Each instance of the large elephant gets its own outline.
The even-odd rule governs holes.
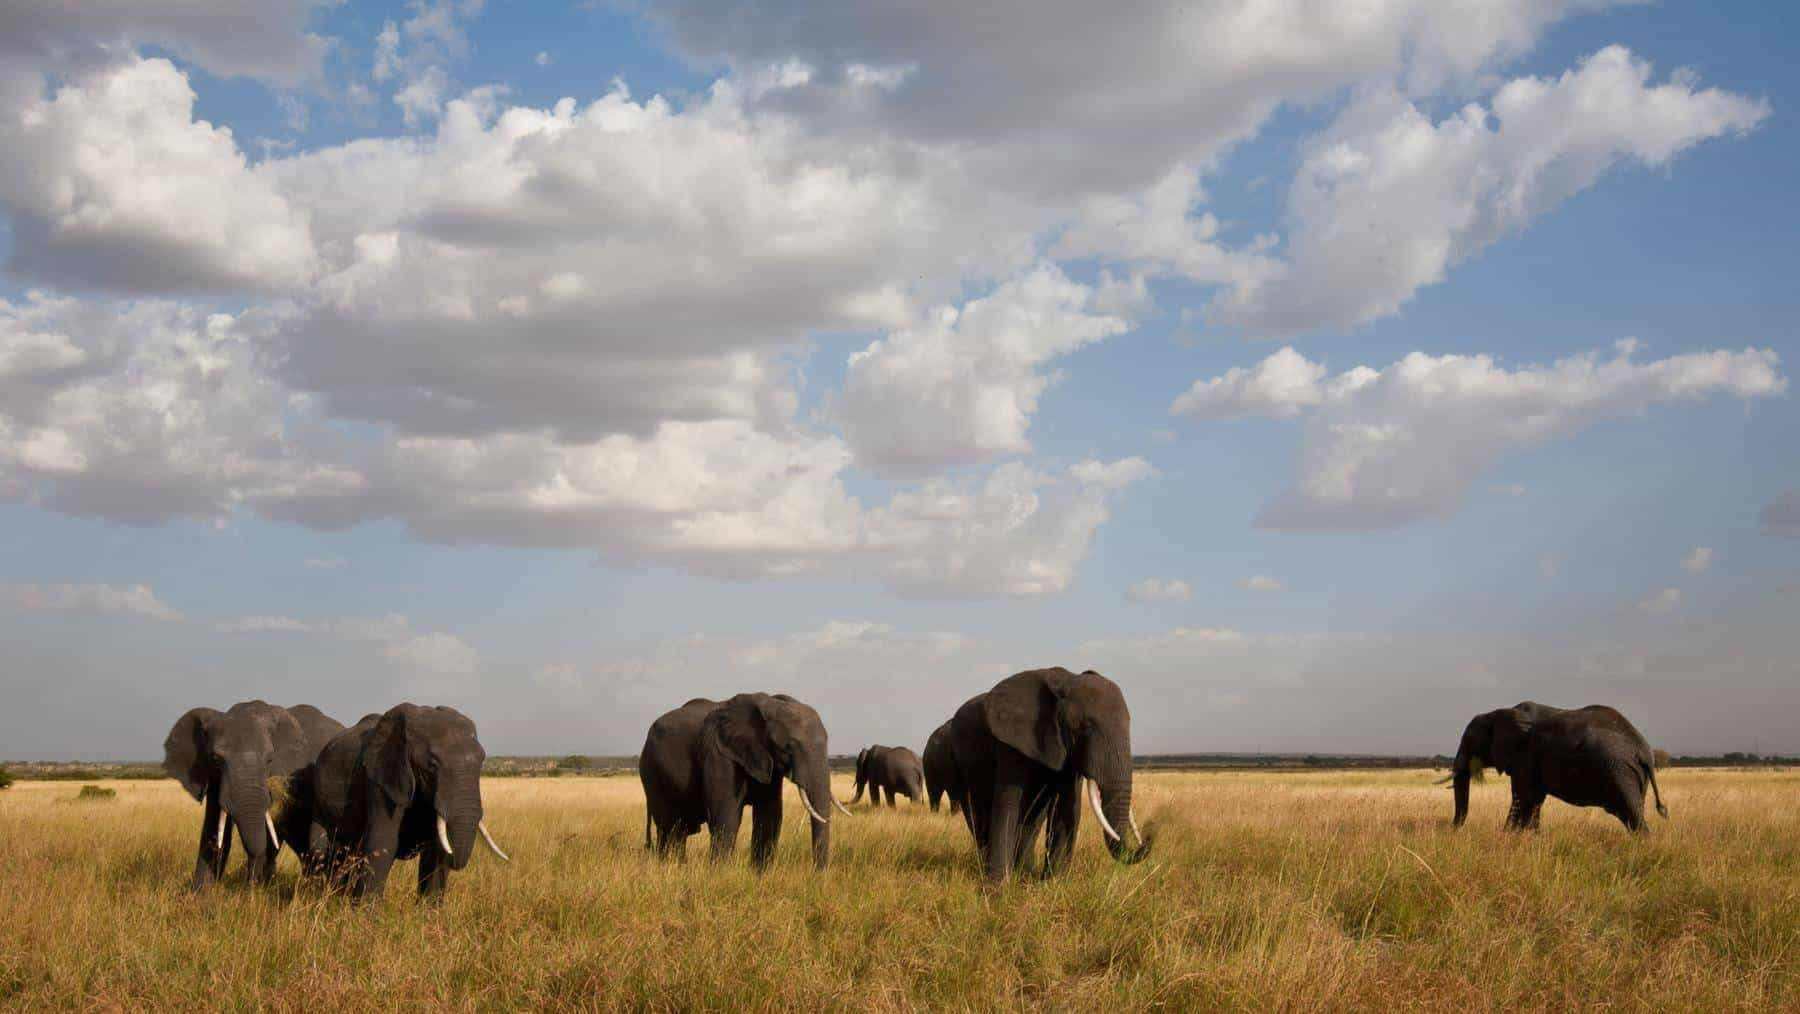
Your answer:
[[[1619,711],[1598,705],[1569,710],[1528,702],[1475,716],[1465,729],[1449,777],[1454,793],[1454,826],[1461,826],[1467,817],[1470,780],[1489,765],[1510,776],[1512,800],[1506,826],[1513,830],[1538,827],[1541,806],[1548,794],[1575,806],[1600,806],[1633,831],[1645,830],[1644,805],[1646,786],[1655,793],[1656,812],[1667,818],[1655,777],[1653,752],[1645,739]]]
[[[1044,874],[1053,874],[1067,864],[1079,826],[1086,778],[1088,796],[1114,858],[1131,863],[1148,856],[1151,843],[1139,832],[1132,809],[1132,770],[1129,711],[1120,687],[1092,670],[1078,675],[1058,667],[1017,673],[964,704],[951,720],[951,740],[968,823],[990,881],[1002,882],[1025,854],[1042,824],[1048,821]],[[1120,829],[1133,833],[1138,845],[1129,847]]]
[[[816,710],[784,694],[743,693],[721,702],[699,697],[659,717],[650,727],[638,764],[647,804],[645,839],[662,856],[682,853],[686,839],[704,826],[709,830],[712,858],[717,861],[733,854],[745,804],[752,808],[751,861],[759,871],[772,860],[779,838],[782,813],[782,779],[792,779],[811,821],[813,860],[819,870],[829,861],[829,807],[843,808],[832,794],[827,757],[827,732]]]
[[[956,780],[954,754],[950,739],[951,723],[947,720],[930,734],[922,758],[923,776],[931,810],[936,812],[942,799],[948,795],[950,813],[954,815],[961,810],[961,793],[951,791],[951,787]]]
[[[322,749],[344,726],[307,704],[286,708],[255,700],[237,703],[225,712],[206,707],[193,708],[178,719],[165,740],[163,768],[197,800],[205,802],[204,816],[192,885],[202,890],[222,876],[230,849],[230,831],[234,824],[247,855],[249,880],[265,880],[272,872],[283,840],[305,855],[315,843],[311,839],[310,769]],[[271,809],[271,782],[280,790],[277,809]]]
[[[918,755],[908,748],[872,745],[859,753],[856,767],[855,790],[852,802],[861,801],[865,785],[869,792],[872,806],[881,806],[883,791],[887,796],[887,802],[890,807],[896,805],[896,796],[904,796],[916,804],[924,799],[924,776],[922,763]]]
[[[331,740],[319,758],[314,774],[315,818],[331,845],[327,872],[336,884],[348,879],[353,898],[380,897],[394,861],[418,857],[418,894],[435,899],[446,889],[449,871],[464,869],[471,857],[477,835],[501,860],[508,860],[485,826],[479,774],[486,755],[473,722],[455,709],[403,703],[382,714],[371,714]]]

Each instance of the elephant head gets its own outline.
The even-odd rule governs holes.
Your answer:
[[[1089,799],[1114,858],[1135,863],[1149,854],[1150,841],[1139,832],[1132,809],[1133,782],[1129,711],[1119,686],[1092,670],[1077,675],[1057,668],[1023,672],[1003,680],[984,696],[983,709],[987,727],[994,737],[1038,764],[1057,771],[1073,770],[1089,782]],[[1128,829],[1139,842],[1134,850],[1124,839],[1121,829]]]
[[[479,775],[486,756],[472,721],[451,707],[422,707],[404,702],[381,715],[362,758],[365,774],[394,808],[404,808],[429,802],[435,814],[438,846],[448,855],[451,870],[462,870],[470,860],[477,834],[500,859],[507,858],[491,838],[484,824]]]
[[[869,758],[873,748],[868,746],[858,753],[855,770],[854,793],[852,803],[860,802],[864,793],[865,787],[869,780]]]
[[[228,833],[229,822],[235,821],[246,852],[258,860],[280,846],[270,811],[270,779],[291,775],[312,761],[301,725],[283,708],[258,700],[238,703],[225,712],[205,707],[193,708],[176,721],[165,742],[164,769],[198,801],[212,790],[220,812],[213,839],[222,843]]]
[[[703,749],[712,752],[711,763],[730,762],[759,784],[776,785],[785,777],[793,781],[811,821],[814,864],[825,869],[829,859],[829,818],[820,808],[838,805],[831,791],[825,726],[814,709],[783,694],[739,694],[722,703],[707,719],[709,734],[703,738]]]
[[[1462,826],[1467,816],[1470,779],[1478,778],[1484,768],[1491,766],[1504,774],[1510,773],[1527,746],[1531,728],[1528,703],[1518,707],[1496,710],[1475,716],[1466,727],[1453,762],[1451,776],[1454,799],[1453,826]]]

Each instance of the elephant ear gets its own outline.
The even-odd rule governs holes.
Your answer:
[[[310,752],[305,730],[297,719],[285,709],[277,709],[278,713],[270,732],[274,750],[269,773],[276,775],[289,775],[311,763],[314,759]]]
[[[362,756],[365,773],[395,807],[405,806],[410,800],[415,788],[415,780],[409,756],[407,705],[400,705],[383,714],[366,740]]]
[[[1534,723],[1529,712],[1517,708],[1500,710],[1495,714],[1488,760],[1503,774],[1510,774],[1517,759],[1522,756],[1529,743]]]
[[[1062,702],[1072,676],[1063,669],[1024,671],[1003,680],[985,695],[983,706],[987,727],[997,739],[1045,767],[1060,771],[1067,761],[1068,751],[1061,726]]]
[[[211,776],[209,755],[211,730],[224,715],[218,710],[206,707],[198,707],[188,711],[176,721],[164,743],[165,754],[163,768],[172,777],[197,801],[203,798]]]
[[[766,714],[758,702],[747,695],[742,695],[727,702],[712,716],[720,749],[735,763],[758,782],[768,783],[774,778],[774,760],[768,746],[769,724]]]

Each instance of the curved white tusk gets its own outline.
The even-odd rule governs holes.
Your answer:
[[[225,847],[228,831],[229,812],[222,803],[219,807],[218,822],[215,843],[215,851],[222,851]]]
[[[1093,781],[1088,781],[1088,795],[1093,811],[1103,830],[1110,840],[1117,841],[1122,841],[1122,837],[1111,825],[1104,814],[1097,786]]]
[[[832,804],[837,808],[837,810],[847,816],[851,816],[851,813],[844,807],[842,803],[837,800],[834,795],[831,800]]]
[[[510,863],[510,858],[494,841],[483,820],[478,823],[478,829],[485,844],[500,860]]]
[[[271,816],[265,811],[265,821],[266,827],[272,846],[272,852],[278,854],[282,845]]]
[[[1135,819],[1135,813],[1134,809],[1128,809],[1129,826],[1134,835],[1135,840],[1140,844],[1144,843],[1144,838]]]
[[[453,855],[453,851],[447,833],[447,824],[445,818],[440,814],[437,818],[437,834],[439,843],[446,855]]]
[[[829,820],[819,814],[817,810],[812,806],[805,790],[796,783],[796,789],[803,804],[814,821],[823,824],[827,824]]]

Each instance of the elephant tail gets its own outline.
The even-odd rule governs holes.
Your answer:
[[[1660,797],[1660,791],[1656,779],[1654,761],[1647,766],[1648,781],[1652,790],[1656,810],[1659,816],[1664,819],[1668,819],[1668,812]]]

